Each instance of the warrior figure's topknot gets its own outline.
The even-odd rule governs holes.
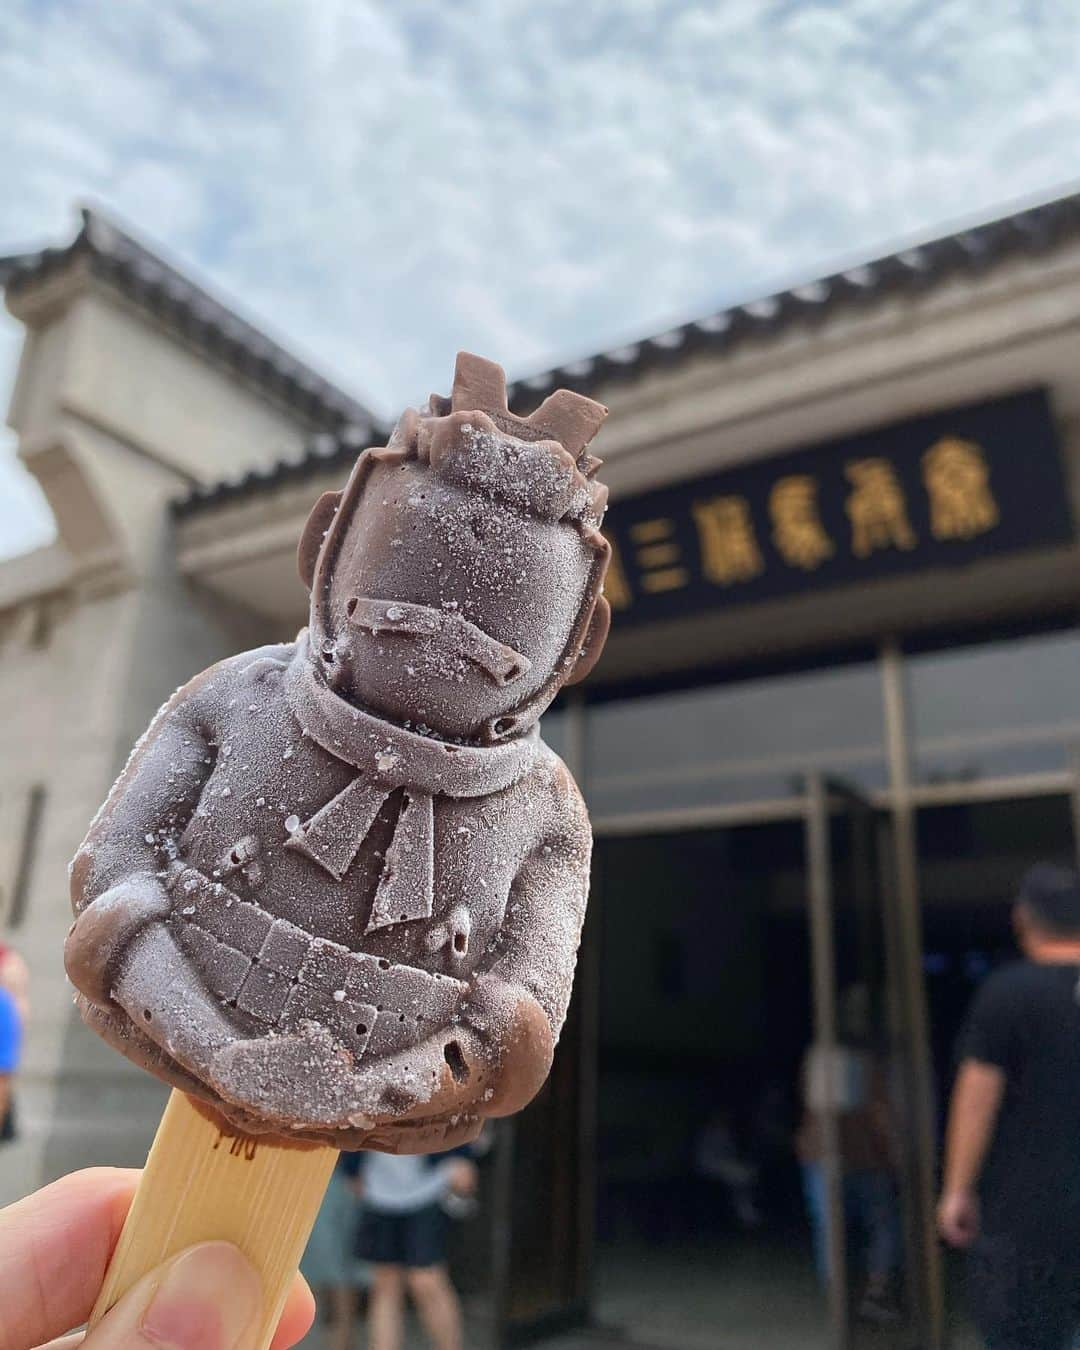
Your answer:
[[[449,481],[496,498],[521,511],[547,520],[574,519],[596,526],[606,506],[607,489],[593,480],[601,461],[585,449],[608,414],[606,406],[568,390],[556,390],[530,415],[522,418],[508,410],[505,372],[499,364],[462,351],[457,358],[451,397],[433,394],[424,410],[404,413],[387,447],[427,462]]]

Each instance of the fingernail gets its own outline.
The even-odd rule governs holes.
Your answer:
[[[145,1338],[169,1350],[239,1350],[261,1311],[262,1287],[258,1273],[236,1247],[228,1242],[205,1243],[184,1253],[169,1265],[142,1319],[141,1330]]]

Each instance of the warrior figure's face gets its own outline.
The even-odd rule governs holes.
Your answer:
[[[342,495],[327,494],[314,509],[300,549],[301,574],[312,588],[312,658],[335,693],[369,712],[446,740],[490,742],[507,740],[533,724],[563,684],[584,674],[601,651],[607,628],[607,606],[600,592],[610,549],[598,529],[607,492],[593,477],[599,462],[584,451],[607,409],[564,390],[549,397],[530,417],[518,417],[506,408],[506,377],[495,363],[462,353],[457,360],[452,398],[434,397],[423,413],[405,413],[385,450],[364,451]]]
[[[364,451],[343,494],[327,494],[314,509],[301,545],[301,571],[311,588],[311,656],[336,694],[373,714],[448,740],[494,743],[514,737],[533,723],[564,683],[585,673],[599,654],[606,634],[608,609],[600,594],[609,549],[598,529],[607,491],[592,477],[598,464],[584,449],[607,410],[589,400],[560,390],[527,419],[507,412],[503,371],[491,363],[463,354],[459,359],[452,399],[434,398],[423,414],[406,413],[386,448]]]
[[[330,583],[320,651],[314,653],[336,693],[398,723],[407,719],[446,738],[500,739],[514,727],[498,725],[548,683],[567,650],[590,583],[593,555],[571,522],[537,520],[447,480],[422,462],[376,463],[344,534]]]

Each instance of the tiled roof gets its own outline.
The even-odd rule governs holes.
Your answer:
[[[564,387],[586,394],[611,381],[631,379],[659,366],[673,364],[698,351],[731,349],[747,337],[778,333],[794,322],[817,320],[842,306],[865,306],[899,293],[926,290],[957,275],[975,273],[1009,257],[1043,252],[1064,239],[1080,237],[1080,192],[924,243],[752,302],[733,306],[651,337],[581,360],[573,361],[514,383],[510,388],[511,408],[531,406],[555,388]]]
[[[313,425],[335,432],[356,426],[364,440],[376,426],[370,410],[325,379],[93,208],[81,208],[81,227],[73,240],[65,246],[0,257],[0,285],[12,294],[62,269],[77,258],[85,258],[94,274],[112,284],[133,302],[158,316],[209,355],[288,404]]]
[[[360,451],[371,445],[384,443],[390,431],[371,420],[365,425],[350,425],[338,433],[322,433],[314,437],[298,457],[259,468],[251,469],[238,476],[207,485],[197,485],[170,503],[172,515],[182,517],[210,506],[266,489],[309,478],[321,471],[341,470],[346,474],[352,467]]]
[[[869,306],[896,294],[922,292],[956,276],[975,273],[1015,256],[1037,255],[1068,239],[1080,238],[1080,194],[1074,194],[933,240],[836,273],[809,284],[792,287],[753,302],[733,306],[643,340],[583,359],[569,362],[509,385],[510,408],[521,413],[535,406],[551,390],[562,386],[587,395],[614,380],[630,380],[661,366],[672,365],[697,352],[730,350],[746,337],[779,333],[797,321],[819,321],[842,309]],[[200,489],[173,505],[178,515],[241,493],[317,472],[331,465],[351,466],[358,442],[329,438],[315,445],[297,462],[276,466],[237,482]]]

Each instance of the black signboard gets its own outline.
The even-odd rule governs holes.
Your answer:
[[[933,414],[841,439],[613,503],[604,525],[614,550],[606,590],[619,626],[816,591],[874,579],[972,563],[992,556],[1070,542],[1074,535],[1060,453],[1046,392],[1040,389]]]

